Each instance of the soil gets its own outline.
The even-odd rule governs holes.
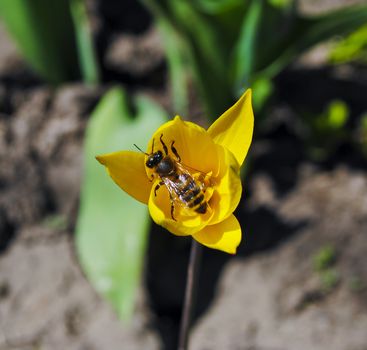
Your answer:
[[[366,350],[367,338],[367,290],[366,286],[367,270],[364,256],[367,248],[366,232],[367,228],[367,178],[365,172],[353,171],[342,165],[331,171],[318,171],[307,165],[299,167],[299,178],[295,189],[281,199],[276,195],[271,178],[266,175],[260,176],[253,180],[255,192],[245,205],[255,211],[267,208],[284,226],[297,225],[293,236],[275,248],[263,253],[254,255],[250,258],[239,256],[233,259],[226,265],[218,283],[214,300],[210,308],[197,323],[192,340],[192,349],[339,349]],[[326,285],[322,275],[314,267],[314,258],[320,250],[330,246],[334,247],[336,256],[331,268],[336,277],[332,286]],[[276,235],[277,226],[270,229]],[[247,230],[255,235],[257,230]]]
[[[111,308],[93,289],[83,274],[75,256],[73,238],[82,174],[82,152],[83,136],[88,117],[101,96],[114,81],[121,84],[132,93],[144,91],[172,112],[163,49],[149,14],[134,1],[127,1],[113,9],[113,1],[90,2],[100,57],[104,65],[104,83],[94,89],[75,82],[53,89],[41,82],[28,68],[0,25],[0,350],[59,350],[175,349],[186,276],[190,239],[178,239],[154,226],[150,235],[145,274],[139,292],[135,314],[130,324],[120,322]],[[237,255],[233,257],[208,249],[204,250],[197,307],[190,349],[286,350],[305,349],[367,350],[367,173],[366,160],[352,136],[338,144],[321,160],[313,158],[304,125],[300,123],[302,111],[320,113],[331,100],[338,98],[347,102],[351,113],[348,129],[355,136],[359,117],[366,109],[367,68],[350,65],[330,68],[301,61],[279,76],[275,82],[277,99],[267,106],[268,119],[257,130],[251,150],[243,198],[236,212],[245,233]],[[321,270],[315,266],[315,258],[330,246],[334,255],[328,266]],[[140,21],[118,21],[118,14],[127,12]],[[190,115],[197,115],[200,108],[194,100]]]

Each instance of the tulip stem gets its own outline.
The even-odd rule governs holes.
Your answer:
[[[187,275],[186,288],[185,293],[184,304],[182,313],[180,329],[178,346],[178,350],[187,350],[192,317],[195,304],[196,297],[197,291],[197,285],[200,268],[201,256],[202,250],[202,246],[198,242],[193,239],[192,242],[188,266]]]

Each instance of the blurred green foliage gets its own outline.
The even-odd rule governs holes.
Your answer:
[[[84,0],[0,0],[0,17],[17,44],[18,48],[32,68],[44,79],[51,84],[59,84],[63,82],[82,78],[86,82],[98,82],[98,66],[94,52],[90,30],[85,8]]]
[[[324,112],[318,115],[312,114],[304,114],[303,122],[307,132],[306,141],[309,153],[316,160],[322,160],[332,152],[344,141],[350,137],[350,132],[347,130],[346,125],[349,119],[350,112],[346,102],[339,100],[334,100],[328,104]]]
[[[83,77],[83,81],[90,84],[97,83],[99,80],[99,68],[93,42],[91,29],[84,0],[69,0],[70,4],[70,9],[72,16],[75,30],[74,33],[77,48],[80,72],[79,74]]]
[[[360,28],[344,38],[339,39],[336,43],[334,48],[330,51],[330,61],[337,64],[349,62],[353,61],[356,62],[367,64],[367,24],[360,27]]]
[[[319,274],[320,281],[322,288],[325,292],[329,292],[336,287],[340,280],[340,276],[338,271],[333,267],[336,262],[337,257],[335,249],[332,245],[326,245],[321,247],[317,253],[313,257],[313,264],[315,271]]]
[[[165,40],[167,55],[171,72],[175,69],[175,74],[170,74],[177,110],[187,105],[187,95],[181,86],[186,84],[178,70],[190,70],[194,75],[197,86],[207,110],[209,119],[214,119],[233,103],[243,90],[249,87],[253,87],[256,98],[254,105],[259,110],[273,91],[272,78],[293,61],[301,53],[315,44],[338,35],[348,34],[367,22],[367,5],[354,6],[318,16],[306,17],[298,13],[295,1],[287,0],[158,0],[141,0],[152,12],[166,39],[172,36],[172,40]],[[179,45],[172,45],[173,38],[179,38]]]
[[[59,214],[53,214],[55,215],[50,215],[45,218],[42,222],[42,225],[53,230],[62,231],[66,230],[68,226],[67,218],[63,215]]]
[[[313,265],[316,271],[323,271],[331,267],[336,261],[336,252],[334,247],[330,245],[326,245],[319,249],[319,250],[313,257]]]
[[[96,155],[127,149],[133,149],[133,143],[137,144],[144,148],[154,130],[167,120],[165,112],[149,99],[142,97],[134,98],[132,106],[122,88],[115,88],[106,93],[92,114],[86,130],[84,156],[84,178],[82,184],[79,213],[76,231],[76,240],[77,252],[86,275],[98,290],[110,301],[121,318],[126,319],[132,314],[137,288],[140,281],[148,233],[150,228],[150,220],[146,206],[132,199],[117,186],[110,178],[104,168],[95,159]]]
[[[322,288],[325,292],[329,292],[335,288],[338,284],[340,280],[340,276],[338,271],[334,269],[327,269],[325,270],[320,272],[320,279],[322,287]]]

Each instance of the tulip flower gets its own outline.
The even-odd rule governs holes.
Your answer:
[[[234,255],[241,240],[242,234],[240,225],[233,213],[240,201],[242,189],[240,170],[249,149],[252,139],[254,121],[251,100],[251,90],[247,90],[233,106],[226,111],[206,130],[197,124],[183,120],[178,116],[164,124],[155,131],[147,146],[146,151],[120,151],[95,157],[105,166],[110,176],[120,188],[140,202],[147,204],[152,218],[155,222],[177,236],[191,235],[196,241],[210,248],[218,249]],[[158,172],[157,163],[164,158],[167,164],[160,164],[162,172],[169,165],[171,174]]]

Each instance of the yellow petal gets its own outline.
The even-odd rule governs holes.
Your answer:
[[[109,174],[118,186],[124,190],[127,193],[142,203],[147,204],[149,199],[150,191],[152,186],[152,182],[148,178],[145,171],[145,154],[132,151],[121,151],[99,156],[95,158],[106,167]]]
[[[174,220],[171,216],[171,202],[169,192],[165,185],[161,185],[159,189],[154,193],[157,185],[158,185],[160,181],[159,179],[154,182],[154,184],[152,188],[148,206],[150,214],[154,222],[161,226],[162,226],[172,233],[181,236],[190,235],[200,230],[208,224],[213,214],[212,210],[209,207],[205,214],[199,214],[180,205],[178,203],[174,205],[174,212],[173,214]]]
[[[210,248],[221,250],[231,254],[235,254],[237,248],[241,241],[241,228],[237,220],[233,214],[225,220],[217,224],[207,226],[197,233],[193,234],[193,238],[202,244]]]
[[[215,184],[214,191],[209,202],[214,212],[209,224],[211,225],[222,221],[229,217],[237,207],[241,197],[242,187],[239,170],[239,165],[231,152],[222,147],[222,150],[220,158],[221,169],[220,170],[220,174],[217,178]]]
[[[206,173],[212,172],[213,176],[217,175],[219,168],[218,147],[211,138],[205,129],[191,122],[182,121],[177,115],[173,120],[162,125],[154,134],[147,147],[147,153],[150,154],[160,149],[164,155],[164,148],[160,139],[161,134],[162,136],[162,141],[167,147],[168,153],[172,158],[177,159],[173,153],[171,146],[174,141],[174,147],[181,159],[180,162],[184,165],[201,172]],[[152,170],[147,168],[148,177],[150,178]],[[153,145],[153,139],[154,141],[154,148]]]
[[[246,156],[252,140],[254,119],[251,101],[251,91],[249,88],[234,105],[226,111],[209,127],[208,132],[215,142],[225,147],[233,153],[241,166]]]

